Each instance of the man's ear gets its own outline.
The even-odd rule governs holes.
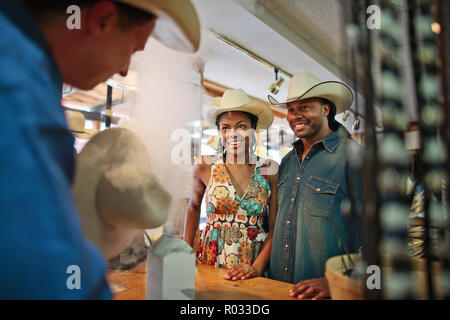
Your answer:
[[[324,103],[326,104],[323,104],[323,112],[325,117],[329,117],[328,116],[330,112],[330,105],[328,103]]]
[[[86,18],[86,23],[89,34],[95,37],[101,36],[111,30],[117,23],[119,17],[119,13],[115,4],[110,1],[102,1],[87,8]]]

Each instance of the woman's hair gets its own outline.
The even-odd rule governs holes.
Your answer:
[[[62,14],[67,15],[67,8],[72,5],[76,5],[81,8],[94,5],[101,0],[38,0],[40,1],[32,0],[20,0],[29,10],[34,17],[39,20],[45,22],[50,18]],[[114,0],[109,0],[116,5],[119,13],[119,19],[118,23],[122,31],[127,31],[133,27],[142,25],[150,21],[156,17],[148,12],[123,3],[118,2]]]
[[[327,115],[328,121],[328,125],[330,129],[330,130],[334,131],[334,132],[338,130],[339,126],[339,122],[335,119],[336,113],[336,107],[334,103],[329,100],[324,98],[318,97],[317,99],[319,100],[322,105],[327,104],[331,107],[330,108],[328,116]]]
[[[251,123],[251,128],[256,129],[258,121],[258,117],[250,113],[243,111],[238,111],[244,113],[249,119]],[[216,119],[216,125],[219,130],[220,128],[220,123],[221,117],[225,114],[229,112],[234,112],[232,111],[227,111],[218,115]]]

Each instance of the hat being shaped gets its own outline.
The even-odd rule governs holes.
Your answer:
[[[288,91],[287,101],[279,103],[276,99],[269,95],[268,99],[271,104],[285,108],[287,103],[295,101],[304,100],[310,98],[324,98],[334,103],[336,107],[336,114],[346,111],[352,105],[353,99],[353,94],[350,88],[342,82],[334,81],[326,81],[322,82],[319,78],[309,73],[301,73],[293,76],[290,81]]]
[[[214,99],[211,106],[208,106],[205,111],[205,116],[207,120],[211,125],[215,125],[216,120],[219,115],[225,112],[236,111],[247,112],[258,117],[257,130],[267,128],[272,124],[274,117],[272,109],[268,104],[261,101],[252,101],[242,89],[230,89],[225,91],[222,97]]]
[[[84,231],[87,238],[98,246],[107,259],[115,257],[128,247],[140,229],[152,229],[160,226],[166,221],[171,201],[171,196],[150,170],[150,161],[146,147],[139,137],[129,129],[121,128],[113,128],[102,132],[92,138],[77,156],[75,179],[73,190],[77,206],[80,213]]]
[[[198,50],[200,43],[200,24],[198,16],[194,7],[190,0],[116,0],[118,1],[151,13],[157,17],[155,28],[152,35],[168,47],[179,51],[190,52],[194,52]]]

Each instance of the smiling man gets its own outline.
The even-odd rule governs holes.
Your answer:
[[[194,8],[189,0],[120,0],[116,1],[94,0],[1,0],[0,5],[0,231],[0,299],[106,299],[112,296],[105,278],[106,263],[97,249],[84,239],[78,215],[71,191],[71,185],[74,167],[73,138],[67,127],[63,109],[60,104],[63,82],[82,89],[89,89],[116,73],[127,75],[131,57],[135,52],[143,50],[148,39],[152,35],[169,47],[183,51],[193,52],[199,48],[200,32],[198,18]],[[67,8],[75,4],[80,10],[81,26],[77,29],[69,29],[67,23]]]
[[[270,278],[296,284],[288,294],[299,299],[308,298],[321,299],[330,297],[329,289],[324,275],[326,259],[346,252],[357,252],[361,244],[361,227],[360,223],[361,199],[361,174],[356,163],[348,161],[347,150],[361,156],[361,147],[351,139],[347,130],[335,120],[335,115],[346,110],[352,104],[353,98],[351,90],[343,83],[332,81],[323,82],[313,75],[308,73],[293,75],[289,86],[288,101],[281,103],[269,96],[269,101],[273,104],[287,109],[287,121],[298,139],[293,145],[293,149],[282,160],[279,171],[278,196],[278,213],[273,240],[273,247],[270,260]],[[346,207],[351,209],[341,210]]]

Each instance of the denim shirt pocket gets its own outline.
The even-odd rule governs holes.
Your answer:
[[[319,217],[328,217],[331,215],[333,203],[336,196],[336,193],[340,185],[331,181],[316,177],[311,176],[309,180],[304,194],[303,201],[304,208],[307,213],[312,216]]]

